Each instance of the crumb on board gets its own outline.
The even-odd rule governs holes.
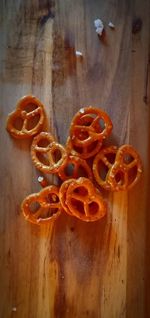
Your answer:
[[[101,27],[103,24],[102,20],[98,18],[99,19],[94,20],[94,25],[96,29],[99,27]]]
[[[13,312],[16,312],[17,310],[16,306],[15,308],[14,306],[12,309]]]
[[[39,176],[38,179],[38,181],[43,188],[47,186],[48,186],[47,180],[42,176]]]
[[[94,25],[96,29],[96,33],[100,36],[101,36],[104,30],[104,25],[102,20],[98,18],[99,19],[94,20]]]
[[[44,180],[43,176],[39,176],[38,179],[39,182],[42,182]]]
[[[96,29],[96,33],[101,36],[103,32],[104,28],[102,27],[100,27]]]
[[[82,52],[78,51],[74,52],[76,53],[76,56],[82,57],[83,56]]]
[[[82,108],[78,111],[83,114],[85,110],[83,109],[85,108]]]
[[[113,29],[115,28],[115,25],[110,21],[108,24],[109,27]]]

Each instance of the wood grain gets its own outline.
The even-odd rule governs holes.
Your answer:
[[[0,211],[1,215],[0,228],[0,296],[0,317],[35,318],[85,318],[122,318],[146,318],[150,316],[150,245],[149,189],[150,183],[149,167],[150,153],[149,143],[150,129],[150,100],[149,71],[150,45],[150,4],[148,0],[122,1],[107,1],[35,0],[28,0],[0,1],[0,113],[1,177],[0,182],[1,190]],[[49,123],[49,127],[61,143],[65,143],[72,117],[79,108],[89,104],[106,110],[113,120],[114,128],[110,142],[116,144],[129,143],[136,147],[142,158],[144,169],[142,180],[131,192],[108,194],[108,214],[104,219],[93,224],[85,224],[64,214],[53,224],[39,228],[24,221],[19,205],[27,194],[38,191],[40,187],[37,182],[37,172],[32,165],[30,155],[30,142],[13,140],[5,130],[6,115],[14,109],[17,101],[20,97],[30,93],[35,94],[45,105]],[[93,22],[96,17],[101,17],[105,25],[105,36],[99,40],[94,28]],[[132,33],[132,21],[138,16],[142,21],[141,29],[136,33]],[[83,53],[83,59],[75,57],[76,49]],[[115,24],[115,30],[111,30],[108,26],[109,20]],[[53,183],[55,179],[50,176],[49,181]]]

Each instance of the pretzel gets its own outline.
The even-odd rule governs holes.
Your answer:
[[[6,128],[11,135],[16,138],[21,139],[25,138],[29,138],[39,133],[43,126],[44,125],[45,117],[44,107],[42,103],[36,97],[29,95],[30,96],[25,96],[21,98],[18,102],[16,106],[16,110],[15,110],[9,114],[7,119]],[[15,121],[20,120],[22,125],[21,125],[20,129],[15,127]],[[35,116],[39,116],[38,122],[34,124],[33,120],[37,117]],[[31,129],[29,123],[31,123],[33,127]],[[35,109],[30,109],[30,107],[34,108]]]
[[[59,194],[59,198],[62,206],[65,212],[70,215],[73,216],[73,215],[69,209],[66,203],[66,196],[67,190],[69,186],[73,181],[74,183],[74,179],[69,179],[65,181],[64,181],[60,187]]]
[[[95,157],[93,161],[93,172],[95,179],[100,186],[107,190],[113,190],[111,185],[108,181],[108,174],[113,164],[114,164],[117,151],[117,147],[115,146],[110,146],[102,149],[100,151]]]
[[[40,134],[35,137],[34,138],[31,147],[31,157],[34,164],[36,168],[43,172],[48,173],[54,173],[58,172],[59,168],[65,164],[67,160],[67,153],[64,147],[60,144],[56,142],[55,141],[53,136],[49,133],[45,132],[41,132]],[[41,146],[39,146],[43,143],[47,145]]]
[[[106,213],[106,205],[99,191],[95,188],[93,184],[89,179],[82,177],[78,178],[80,179],[75,180],[69,184],[66,195],[66,204],[71,213],[78,218],[84,221],[89,222],[95,221],[103,217]]]
[[[136,150],[130,145],[122,145],[117,152],[115,163],[112,166],[108,174],[108,179],[107,179],[111,186],[115,191],[125,190],[129,190],[130,189],[137,183],[140,178],[142,171],[142,165],[140,157]]]
[[[71,124],[70,129],[70,135],[71,141],[74,145],[79,146],[87,146],[92,142],[96,140],[98,140],[102,142],[105,138],[109,136],[112,130],[112,123],[107,113],[100,109],[89,106],[89,107],[84,108],[80,109],[74,117]],[[103,121],[104,125],[104,127],[103,128],[100,121]],[[89,117],[91,117],[91,120],[89,120]]]
[[[32,223],[40,225],[49,223],[53,220],[54,220],[61,214],[62,210],[62,208],[59,199],[59,189],[57,186],[51,185],[43,189],[38,193],[35,193],[28,196],[24,199],[21,205],[21,208],[25,219]],[[35,205],[38,204],[38,208],[36,210],[36,206],[34,213],[32,210],[32,205]]]
[[[68,153],[74,156],[78,156],[84,159],[87,159],[92,157],[96,154],[98,153],[102,146],[102,143],[98,140],[92,142],[87,146],[83,145],[81,146],[77,146],[73,144],[69,136],[66,143],[66,148]]]
[[[84,175],[86,177],[90,179],[91,180],[93,179],[92,172],[89,166],[85,160],[80,158],[77,156],[73,156],[69,155],[67,160],[65,164],[64,165],[60,167],[58,174],[59,176],[63,181],[68,179],[72,178],[76,179]],[[69,170],[70,167],[70,172]]]

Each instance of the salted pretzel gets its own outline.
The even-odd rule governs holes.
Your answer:
[[[91,169],[85,160],[80,158],[81,157],[76,156],[72,156],[70,155],[67,160],[65,164],[64,165],[60,167],[58,174],[62,181],[72,178],[76,179],[82,176],[89,178],[91,181],[93,178],[93,177]]]
[[[74,156],[78,156],[84,159],[87,159],[92,157],[96,154],[98,153],[102,146],[102,144],[99,140],[91,141],[88,146],[85,146],[84,144],[81,146],[77,146],[73,144],[69,136],[66,143],[66,146],[67,152]]]
[[[53,136],[49,133],[45,132],[41,132],[40,134],[34,137],[31,147],[31,157],[34,164],[36,168],[43,172],[48,173],[54,173],[58,172],[59,168],[66,164],[67,158],[67,153],[64,147],[60,144],[55,141]]]
[[[124,190],[128,190],[132,188],[138,181],[141,175],[142,171],[142,165],[140,157],[136,150],[130,145],[122,145],[118,150],[116,156],[115,163],[114,163],[109,171],[108,175],[108,179],[107,179],[113,189],[113,190],[117,191]]]
[[[93,172],[96,182],[102,187],[107,190],[113,190],[112,187],[112,186],[108,181],[108,174],[113,164],[114,164],[117,151],[117,147],[115,146],[107,146],[109,147],[105,147],[102,149],[100,151],[95,157],[93,161]]]
[[[74,179],[69,179],[65,181],[64,181],[60,187],[59,194],[59,198],[62,206],[65,212],[70,215],[73,216],[73,215],[69,209],[66,203],[66,196],[67,190],[69,186],[73,181],[74,183]]]
[[[59,189],[57,186],[51,185],[43,189],[38,193],[35,193],[28,196],[24,199],[21,205],[21,208],[25,219],[32,223],[40,225],[45,224],[47,224],[52,221],[56,219],[61,213],[63,209],[62,208],[59,198]]]
[[[9,114],[7,119],[6,128],[11,135],[16,138],[21,139],[25,138],[29,138],[39,133],[41,130],[44,124],[45,118],[45,113],[43,104],[34,96],[29,95],[21,98],[18,102],[16,106],[16,110],[15,110]],[[15,127],[15,124],[18,119],[21,123],[21,127],[19,128]]]
[[[109,136],[111,132],[113,127],[112,122],[107,113],[102,110],[103,109],[95,108],[90,106],[81,109],[77,112],[73,119],[71,123],[70,130],[70,135],[71,141],[73,145],[80,146],[87,146],[92,142],[98,140],[101,142],[107,137]],[[89,117],[91,117],[90,121]]]
[[[71,213],[75,216],[81,220],[88,222],[96,221],[97,220],[103,217],[106,213],[106,204],[101,195],[99,191],[95,188],[93,184],[89,179],[82,177],[78,178],[80,179],[75,180],[69,184],[66,195],[66,204]]]

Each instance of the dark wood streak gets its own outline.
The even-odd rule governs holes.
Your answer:
[[[67,98],[67,91],[65,87],[67,78],[70,81],[71,76],[76,76],[76,60],[74,44],[73,37],[72,33],[68,34],[63,34],[61,27],[57,22],[57,15],[56,17],[56,21],[54,21],[53,32],[53,55],[52,78],[52,83],[53,105],[52,103],[54,118],[54,125],[56,132],[57,137],[59,141],[65,144],[69,127],[69,122],[68,120],[70,117],[68,113],[70,109],[70,105],[61,99],[59,98],[62,94],[66,100]],[[61,116],[62,112],[64,115],[64,120],[61,120]],[[62,131],[64,132],[62,135]]]
[[[50,259],[54,259],[57,263],[58,270],[57,283],[58,284],[56,288],[55,294],[54,313],[54,317],[65,317],[65,313],[67,305],[66,300],[65,289],[66,291],[65,284],[66,279],[65,274],[66,276],[65,269],[65,261],[66,257],[65,253],[67,246],[66,237],[65,232],[66,234],[67,224],[65,216],[66,215],[62,215],[59,219],[59,221],[55,226],[53,240],[51,247],[50,254]]]
[[[141,31],[143,23],[140,17],[136,17],[133,19],[132,26],[132,33],[135,34]]]
[[[145,95],[143,96],[143,100],[145,104],[148,104],[149,102],[149,90],[148,92],[149,86],[149,79],[150,81],[149,76],[150,61],[150,56],[149,54],[146,70],[145,85]]]
[[[32,80],[32,86],[36,85],[41,83],[43,79],[41,78],[42,74],[42,67],[45,53],[42,46],[43,38],[43,29],[49,19],[53,19],[55,11],[54,10],[54,1],[44,1],[39,3],[39,5],[34,1],[30,2],[30,6],[26,1],[22,1],[20,5],[16,14],[17,15],[12,14],[10,22],[10,25],[13,25],[13,30],[12,28],[11,33],[7,34],[7,45],[6,56],[5,58],[7,62],[6,67],[5,73],[1,74],[3,81],[7,82],[7,81],[23,83],[27,83]],[[37,63],[41,64],[41,68],[37,70]],[[28,41],[25,39],[28,38]]]
[[[80,313],[76,307],[78,294],[80,296],[80,302],[85,303],[84,296],[89,300],[90,295],[95,298],[102,293],[101,286],[101,281],[107,260],[108,255],[102,249],[106,232],[107,218],[105,218],[101,221],[90,224],[86,224],[68,216],[62,216],[57,223],[55,227],[53,241],[53,246],[51,249],[51,254],[58,264],[58,284],[55,297],[54,317],[58,318],[61,317],[68,317],[71,313],[73,317],[77,317]],[[89,305],[90,304],[84,305],[82,310],[80,310],[83,317],[96,317],[96,312],[94,313],[91,307],[88,311]],[[93,283],[92,281],[93,269],[99,281],[97,286],[93,290]],[[70,292],[75,282],[77,284],[75,293],[70,298]],[[69,281],[70,271],[72,271],[75,276],[75,281]],[[86,296],[81,288],[84,285]],[[69,228],[74,228],[73,233]],[[94,294],[91,294],[92,290]]]
[[[38,1],[40,2],[39,5],[40,10],[44,11],[43,15],[40,18],[40,23],[41,27],[44,26],[47,21],[52,18],[52,20],[55,16],[55,1],[53,0],[47,0],[49,1],[45,0],[47,1]]]

